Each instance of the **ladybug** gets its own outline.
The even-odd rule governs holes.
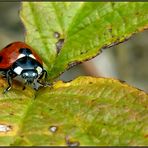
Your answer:
[[[8,86],[4,91],[4,93],[11,89],[12,83],[12,79],[17,76],[18,76],[25,80],[24,89],[26,84],[32,84],[34,85],[34,89],[36,90],[39,88],[37,87],[38,83],[42,85],[43,85],[39,80],[43,78],[43,76],[46,80],[47,76],[47,71],[43,68],[43,64],[42,60],[34,50],[30,46],[23,42],[17,41],[19,42],[14,42],[8,45],[0,51],[0,70],[8,82]]]

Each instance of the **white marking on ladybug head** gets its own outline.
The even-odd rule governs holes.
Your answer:
[[[19,66],[15,68],[14,71],[16,74],[20,75],[23,69],[24,68],[22,68]]]
[[[29,74],[27,73],[23,73],[26,75],[24,76],[29,76]]]
[[[33,78],[35,75],[36,77],[36,73],[32,73]]]
[[[28,56],[34,59],[36,59],[33,54],[31,54]]]
[[[19,59],[26,56],[25,54],[18,54],[20,55],[16,58]]]
[[[36,69],[38,73],[38,75],[40,75],[42,71],[42,69],[39,65]]]

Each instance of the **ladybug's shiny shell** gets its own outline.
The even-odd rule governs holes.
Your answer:
[[[21,58],[22,54],[21,53],[21,49],[26,48],[24,49],[29,49],[32,53],[31,55],[41,64],[43,64],[41,59],[33,49],[33,48],[26,44],[27,43],[21,42],[14,42],[8,45],[4,48],[1,50],[0,51],[0,69],[8,69],[17,59]]]
[[[25,80],[25,84],[32,84],[34,85],[34,89],[38,89],[37,84],[37,82],[41,84],[39,81],[39,80],[43,78],[44,74],[46,79],[47,74],[46,70],[43,67],[43,63],[41,59],[34,50],[30,46],[25,43],[21,42],[15,42],[8,45],[0,51],[0,71],[2,71],[7,80],[9,85],[4,92],[6,92],[11,88],[12,80],[14,77],[19,76],[23,79]]]

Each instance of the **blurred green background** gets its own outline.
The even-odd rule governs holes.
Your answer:
[[[147,42],[148,35],[148,31],[144,31],[144,32],[139,33],[134,36],[127,41],[116,46],[112,48],[103,50],[103,51],[100,55],[93,59],[84,63],[74,67],[64,73],[59,78],[65,81],[68,81],[73,79],[80,75],[88,75],[98,77],[110,77],[115,78],[126,81],[127,83],[144,90],[148,93],[148,71],[147,67],[148,57],[148,40]],[[0,48],[2,48],[8,44],[15,41],[24,41],[25,30],[21,21],[20,20],[19,15],[19,11],[21,6],[21,2],[0,2]]]

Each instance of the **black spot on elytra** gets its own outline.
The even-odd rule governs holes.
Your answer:
[[[1,55],[0,58],[0,63],[2,61],[3,57]]]
[[[56,46],[57,54],[58,54],[63,46],[64,40],[65,39],[59,39],[57,43],[56,41]]]
[[[19,53],[26,55],[28,55],[32,54],[31,50],[28,48],[20,48],[19,51]]]
[[[11,44],[8,44],[5,48],[11,47],[10,46],[14,43],[9,43]]]

